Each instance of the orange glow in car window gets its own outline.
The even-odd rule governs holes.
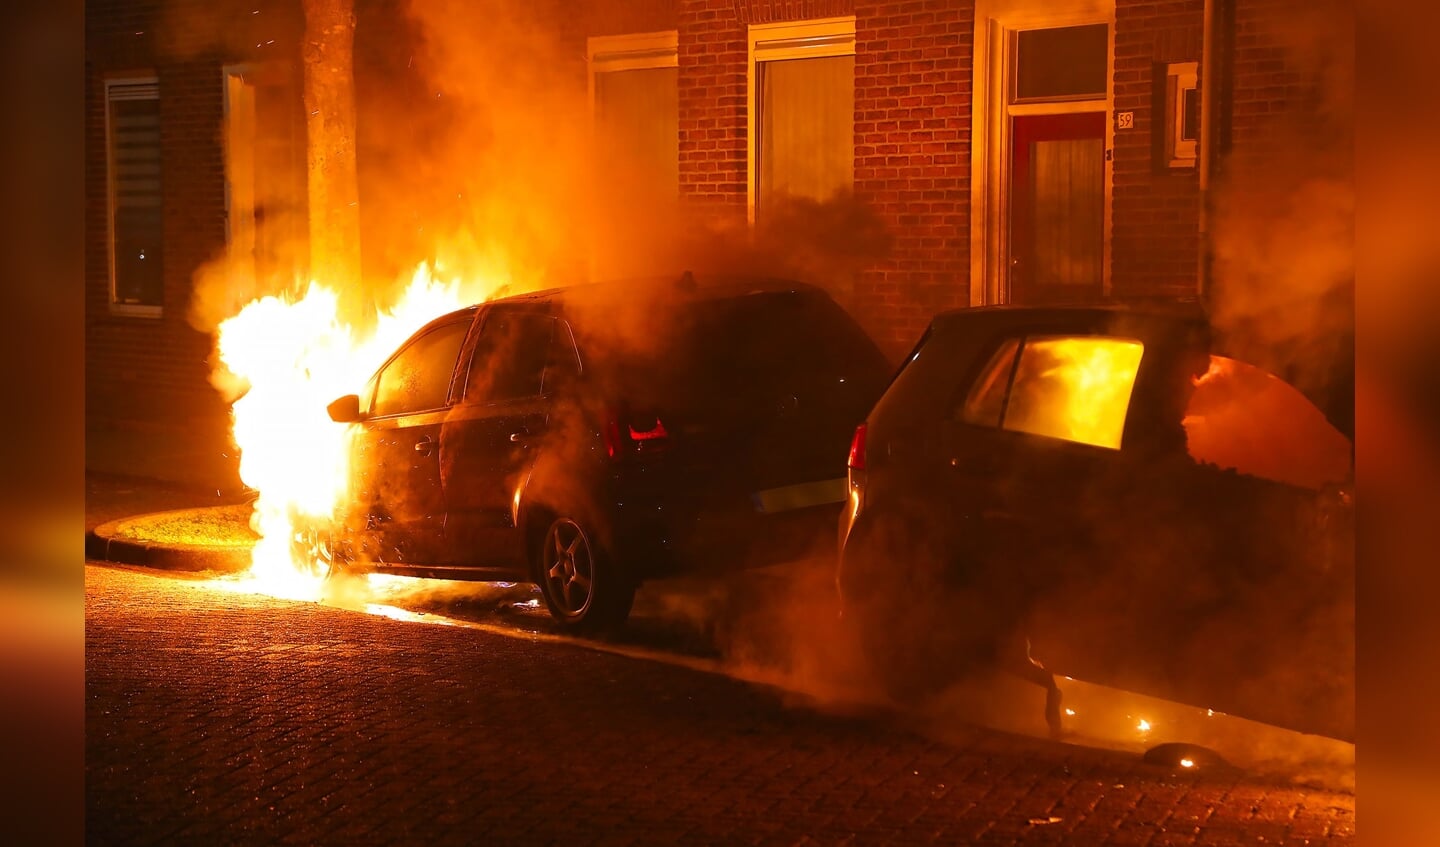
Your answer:
[[[1131,395],[1144,347],[1135,340],[1099,337],[1033,337],[1025,340],[1003,421],[1004,429],[1057,438],[1115,450],[1120,448]]]

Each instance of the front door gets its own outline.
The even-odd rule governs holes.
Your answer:
[[[1012,117],[1011,220],[1009,286],[1011,302],[1029,305],[1095,299],[1103,294],[1104,229],[1105,115],[1102,111],[1066,114],[1030,115]]]
[[[354,443],[360,496],[365,512],[361,541],[366,557],[387,565],[434,564],[443,530],[444,512],[440,483],[439,442],[449,403],[449,392],[459,351],[471,324],[469,315],[434,327],[414,337],[375,374],[374,389]]]

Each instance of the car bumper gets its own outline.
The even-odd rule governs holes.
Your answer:
[[[816,555],[834,556],[834,528],[844,497],[843,479],[811,481],[750,492],[735,491],[707,496],[676,496],[631,489],[615,499],[613,510],[617,554],[628,561],[641,578],[698,572],[719,572],[772,565]]]

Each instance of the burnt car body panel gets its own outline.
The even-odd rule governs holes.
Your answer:
[[[1025,308],[995,307],[939,315],[866,420],[865,468],[850,474],[851,505],[841,517],[841,594],[874,590],[846,566],[844,549],[856,534],[890,516],[925,517],[953,580],[993,598],[996,627],[1013,625],[1028,642],[1032,656],[1056,673],[1339,737],[1353,736],[1353,631],[1344,631],[1345,610],[1354,605],[1349,503],[1338,485],[1313,489],[1197,461],[1188,450],[1186,408],[1217,347],[1199,310],[1098,307]],[[1010,338],[1129,338],[1143,345],[1117,449],[976,423],[957,411],[983,371]]]
[[[828,540],[843,496],[843,455],[850,433],[879,395],[890,366],[850,317],[818,288],[791,282],[753,279],[719,280],[692,288],[669,279],[578,286],[497,300],[438,319],[412,336],[372,379],[353,430],[357,471],[340,547],[354,568],[454,578],[533,580],[529,550],[552,515],[584,512],[603,526],[605,544],[637,580],[677,573],[775,564]],[[406,415],[376,416],[372,412],[387,369],[436,328],[466,322],[465,338],[445,376],[449,385],[442,408]],[[415,448],[428,437],[434,450]]]

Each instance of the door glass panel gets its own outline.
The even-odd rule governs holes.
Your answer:
[[[1041,140],[1033,142],[1033,178],[1030,186],[1033,221],[1030,262],[1033,283],[1043,286],[1091,286],[1100,284],[1103,240],[1103,142],[1100,138]]]
[[[1026,100],[1104,97],[1107,90],[1108,24],[1096,24],[1020,31],[1016,39],[1015,100]]]
[[[1115,449],[1120,448],[1131,395],[1143,351],[1140,341],[1102,337],[1028,337],[1021,351],[1002,424],[1005,429]]]
[[[1071,114],[1019,116],[1012,119],[1013,150],[1011,178],[1009,300],[1016,303],[1031,304],[1082,301],[1099,297],[1103,291],[1105,183],[1104,142],[1105,112],[1088,112]]]
[[[372,407],[372,415],[381,416],[432,410],[445,406],[459,351],[469,327],[468,320],[438,327],[417,338],[408,345],[377,375],[375,396]]]

